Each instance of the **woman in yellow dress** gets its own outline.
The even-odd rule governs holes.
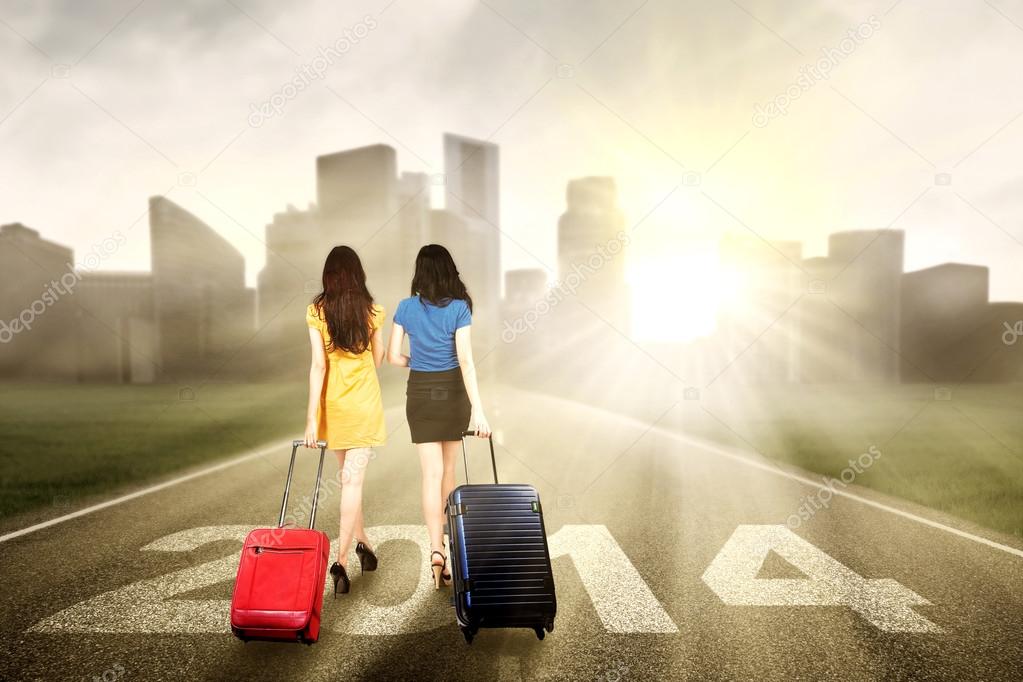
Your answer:
[[[335,596],[349,592],[350,582],[347,571],[347,557],[353,538],[362,571],[375,571],[378,562],[365,533],[362,509],[362,489],[366,469],[373,455],[371,448],[385,444],[386,436],[380,388],[376,371],[383,361],[384,349],[381,328],[385,318],[383,307],[374,303],[366,284],[366,276],[359,257],[349,246],[337,246],[332,249],[323,268],[322,291],[308,308],[306,317],[312,353],[305,445],[314,448],[317,440],[324,440],[337,456],[341,481],[340,528],[337,560],[331,567]]]

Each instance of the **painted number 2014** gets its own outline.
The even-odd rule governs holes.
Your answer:
[[[937,626],[911,609],[930,602],[892,579],[865,579],[782,525],[744,525],[737,528],[702,576],[704,582],[725,604],[741,606],[845,606],[879,629],[888,632],[940,632]],[[157,577],[141,580],[64,609],[32,626],[30,632],[175,633],[229,633],[229,602],[225,599],[188,598],[186,594],[234,579],[239,554],[234,554]],[[548,539],[552,559],[568,556],[605,631],[615,633],[675,633],[679,630],[604,525],[565,525]],[[357,635],[390,635],[425,631],[451,624],[451,609],[436,597],[427,563],[421,560],[417,586],[402,603],[381,607],[356,589],[345,598],[346,615],[333,626],[336,632]],[[228,540],[243,541],[251,526],[230,525],[194,528],[169,535],[141,548],[148,552],[189,552],[213,542]],[[412,541],[426,557],[431,549],[423,526],[395,525],[369,529],[378,546],[391,541]],[[806,578],[760,578],[756,577],[769,551],[777,553],[802,572]]]

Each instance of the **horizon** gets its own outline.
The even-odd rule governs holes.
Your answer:
[[[322,149],[341,150],[384,142],[397,150],[400,171],[436,173],[442,166],[441,135],[444,130],[492,141],[502,147],[502,271],[539,266],[556,272],[555,234],[568,180],[593,175],[615,177],[627,226],[643,225],[631,261],[658,263],[668,283],[680,263],[653,258],[669,249],[704,263],[720,234],[745,228],[770,240],[800,240],[807,258],[823,254],[828,233],[889,227],[906,231],[906,271],[951,261],[990,267],[992,301],[1023,300],[1023,280],[1018,267],[1023,250],[1023,204],[1015,161],[1023,147],[1023,88],[1005,87],[1021,77],[1010,69],[1023,44],[1009,16],[984,7],[964,18],[941,6],[922,13],[911,4],[815,2],[795,17],[764,3],[660,6],[496,7],[474,3],[434,3],[411,12],[402,3],[282,8],[266,3],[210,5],[118,2],[86,11],[71,3],[26,4],[7,12],[3,55],[24,68],[7,73],[0,94],[6,187],[0,222],[21,222],[78,251],[139,219],[142,196],[165,195],[209,225],[245,254],[249,287],[264,263],[263,227],[288,205],[305,206],[315,196],[314,159]],[[133,237],[102,266],[104,270],[139,271],[148,266],[148,235]],[[727,36],[728,50],[700,38],[708,31]],[[822,76],[813,66],[830,53],[834,65]],[[796,95],[780,113],[771,109],[787,91]],[[343,48],[320,73],[316,59]],[[430,103],[410,115],[405,102]],[[298,78],[306,84],[292,94],[286,86]]]

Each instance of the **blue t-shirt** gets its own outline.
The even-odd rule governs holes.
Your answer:
[[[445,306],[438,306],[422,300],[416,295],[399,302],[394,315],[394,321],[403,327],[410,340],[410,369],[431,372],[451,370],[459,366],[456,352],[454,336],[457,329],[471,325],[471,314],[465,301],[460,299],[453,299]]]

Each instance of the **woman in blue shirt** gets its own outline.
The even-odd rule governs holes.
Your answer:
[[[472,301],[449,252],[442,245],[430,244],[422,248],[417,255],[410,296],[398,304],[387,352],[388,363],[410,368],[407,390],[406,415],[413,443],[417,446],[422,472],[422,507],[430,538],[432,553],[430,559],[436,588],[451,581],[443,542],[444,502],[455,486],[455,466],[462,436],[472,416],[475,434],[487,438],[491,432],[481,403],[472,352],[470,337]],[[403,355],[403,339],[408,334],[410,355]]]

